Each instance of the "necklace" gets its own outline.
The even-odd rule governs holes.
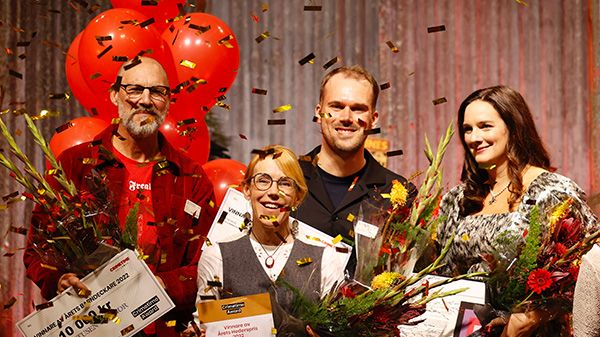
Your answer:
[[[501,195],[510,185],[510,183],[509,183],[497,193],[494,193],[492,189],[492,187],[490,187],[490,191],[491,197],[490,202],[489,200],[488,205],[492,205],[497,199],[497,197]]]
[[[274,257],[277,252],[282,245],[283,245],[285,241],[281,241],[272,254],[269,254],[265,248],[255,235],[256,242],[257,241],[267,256],[264,261],[265,266],[270,269],[273,268],[275,261],[274,262]]]

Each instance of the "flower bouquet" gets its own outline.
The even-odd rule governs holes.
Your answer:
[[[33,247],[42,259],[42,267],[61,272],[71,272],[81,275],[87,274],[111,258],[119,251],[126,248],[135,249],[137,240],[137,225],[135,221],[136,206],[131,209],[123,231],[119,226],[118,220],[113,209],[112,199],[107,187],[106,177],[96,172],[86,177],[87,191],[78,191],[72,181],[68,179],[30,116],[24,115],[28,129],[51,167],[43,176],[20,148],[2,120],[0,120],[0,132],[9,145],[10,151],[18,161],[12,161],[6,153],[0,152],[0,163],[10,171],[10,176],[26,189],[21,196],[34,201],[37,205],[34,214],[32,227]],[[22,167],[16,165],[19,161]]]
[[[524,312],[532,310],[544,310],[551,316],[559,318],[556,322],[560,326],[554,326],[569,335],[571,330],[569,314],[572,310],[574,289],[582,257],[600,236],[600,231],[596,231],[586,236],[587,232],[572,208],[573,200],[569,198],[551,209],[549,214],[541,214],[537,205],[531,210],[529,228],[521,235],[504,233],[497,240],[505,254],[494,253],[484,257],[491,269],[488,285],[490,291],[492,307],[505,311],[505,316],[510,312]],[[493,331],[486,334],[493,335]],[[487,331],[481,331],[485,335]]]
[[[453,240],[448,242],[436,260],[416,274],[412,274],[414,262],[432,239],[436,224],[441,220],[436,216],[441,194],[441,172],[439,167],[445,151],[453,132],[451,124],[441,139],[435,156],[427,139],[425,152],[430,162],[422,184],[412,205],[407,205],[407,188],[395,181],[391,194],[382,196],[391,200],[391,208],[387,210],[376,209],[370,219],[379,219],[378,233],[374,238],[358,237],[355,248],[357,252],[357,269],[354,280],[346,280],[318,303],[313,303],[303,298],[298,291],[290,287],[296,294],[296,301],[291,314],[311,326],[319,336],[386,336],[398,334],[398,325],[412,325],[420,323],[414,320],[425,312],[427,303],[435,299],[456,294],[467,289],[459,289],[445,292],[441,290],[431,290],[457,280],[484,275],[486,273],[475,273],[442,280],[431,284],[424,277],[443,267],[442,262]]]

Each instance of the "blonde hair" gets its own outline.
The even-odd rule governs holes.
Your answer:
[[[298,203],[302,202],[306,196],[308,189],[305,181],[304,176],[296,155],[291,149],[281,145],[268,145],[259,150],[259,153],[254,155],[247,167],[243,184],[249,187],[250,182],[255,173],[254,171],[258,162],[267,158],[267,157],[271,157],[286,176],[294,180],[296,184]]]

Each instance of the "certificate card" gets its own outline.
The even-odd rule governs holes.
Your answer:
[[[232,188],[229,188],[223,200],[207,236],[208,240],[204,242],[203,250],[209,243],[229,242],[248,234],[247,226],[244,225],[246,220],[244,215],[247,213],[251,215],[251,206],[249,202],[241,192]],[[317,229],[298,220],[298,233],[296,237],[300,240],[306,243],[319,246],[324,246],[329,245],[339,247],[350,253],[353,248],[344,242],[333,243],[333,238]],[[290,216],[290,222],[297,221]],[[350,254],[347,254],[349,260]]]
[[[254,337],[262,337],[275,336],[276,331],[274,327],[270,298],[269,293],[237,297],[220,300],[208,301],[197,304],[199,318],[206,330],[206,336]]]
[[[59,295],[51,300],[47,308],[32,313],[17,323],[17,327],[25,337],[93,337],[118,336],[125,337],[133,335],[163,315],[175,306],[146,264],[131,250],[124,250],[100,267],[81,280],[91,290],[91,294],[86,298],[79,297],[73,288],[69,288]],[[104,324],[93,324],[87,320],[92,316],[99,315],[106,310],[116,310],[116,317]]]
[[[444,292],[462,288],[467,288],[467,290],[458,294],[434,300],[428,303],[424,314],[415,318],[415,321],[425,320],[414,326],[407,326],[403,325],[399,326],[401,336],[440,337],[467,336],[467,332],[471,333],[478,330],[481,327],[474,313],[473,309],[474,305],[481,304],[485,304],[485,283],[480,281],[466,280],[459,280],[431,290],[429,292],[440,290]],[[426,277],[430,284],[446,278],[440,276],[428,275]]]

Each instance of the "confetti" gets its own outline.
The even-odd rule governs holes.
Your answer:
[[[267,90],[263,89],[256,88],[252,88],[252,93],[254,94],[263,95],[267,95]]]
[[[189,27],[191,29],[197,30],[199,31],[195,34],[197,35],[201,34],[210,30],[211,28],[211,26],[210,25],[206,26],[201,26],[193,24],[189,24],[188,28]]]
[[[19,191],[15,191],[2,197],[2,200],[5,201],[6,201],[19,195],[20,194]]]
[[[467,233],[463,233],[461,237],[462,240],[464,241],[468,241],[470,238],[468,234]]]
[[[113,48],[113,46],[111,45],[107,47],[104,50],[98,54],[97,57],[99,59],[101,58]]]
[[[381,133],[381,128],[375,128],[373,129],[365,130],[364,133],[366,135],[378,134]]]
[[[223,224],[223,223],[225,220],[228,214],[227,212],[223,211],[220,216],[217,222],[219,224]]]
[[[528,6],[528,5],[525,1],[521,0],[515,0],[515,2],[524,6]]]
[[[348,192],[352,191],[354,188],[359,178],[359,176],[356,176],[353,180],[351,184],[348,189]]]
[[[222,283],[220,282],[218,278],[214,278],[216,279],[212,281],[207,281],[207,285],[210,287],[222,287]]]
[[[313,262],[312,258],[308,257],[305,258],[297,259],[296,262],[297,265],[301,267],[304,266],[311,264]]]
[[[436,26],[428,27],[427,30],[428,33],[432,33],[444,31],[446,30],[445,25],[438,25],[440,26]]]
[[[229,41],[234,39],[233,35],[229,35],[219,40],[217,44],[220,45],[224,45],[228,48],[233,48]]]
[[[442,104],[447,102],[447,99],[444,97],[442,97],[440,98],[435,99],[431,102],[435,105],[437,105]]]
[[[380,85],[380,90],[385,90],[390,88],[391,86],[389,82],[386,82]]]
[[[305,5],[304,7],[304,11],[320,11],[322,10],[322,6],[315,6]]]
[[[177,127],[181,127],[187,125],[193,124],[197,122],[195,118],[188,118],[190,119],[181,120],[176,122],[177,126]]]
[[[23,79],[23,75],[20,73],[11,69],[9,69],[9,75],[10,75],[19,79]]]
[[[152,17],[146,20],[139,24],[141,25],[138,25],[142,28],[144,28],[154,23],[155,23],[155,19]]]
[[[200,299],[203,300],[216,300],[216,296],[214,295],[200,295]],[[197,336],[202,336],[199,334],[197,334]],[[192,323],[196,324],[192,321],[191,323]]]
[[[270,35],[269,31],[265,31],[257,37],[255,39],[256,42],[259,43],[260,43],[269,37]]]
[[[126,62],[128,60],[127,56],[113,56],[112,59],[113,62]]]
[[[353,221],[355,218],[355,216],[351,213],[349,213],[346,219],[347,221],[352,222],[353,222]]]
[[[166,324],[167,327],[175,327],[177,322],[176,320],[170,320],[172,321],[167,321]]]
[[[31,41],[20,41],[18,42],[17,42],[16,46],[19,47],[28,47],[31,43]]]
[[[389,157],[403,155],[403,150],[392,150],[394,151],[390,151],[386,152],[386,155]]]
[[[275,149],[262,150],[258,149],[253,149],[251,152],[251,154],[255,154],[259,156],[259,158],[263,159],[267,156],[275,153]]]
[[[342,59],[336,56],[323,65],[323,67],[325,70],[329,68]]]
[[[387,45],[393,53],[398,53],[399,51],[399,50],[394,44],[392,41],[387,41],[386,43]]]
[[[47,97],[50,99],[63,99],[67,101],[70,99],[70,95],[67,94],[69,93],[52,93]]]
[[[8,309],[14,305],[17,301],[16,297],[12,296],[3,306],[4,311],[5,310]]]
[[[332,240],[333,245],[335,245],[342,241],[343,237],[339,234],[334,238]],[[353,214],[349,214],[349,216],[351,215]]]
[[[267,125],[284,125],[286,124],[286,120],[284,119],[270,119],[268,120],[267,121]]]
[[[263,13],[268,11],[269,10],[269,6],[268,3],[263,3],[261,7],[262,7],[262,11]]]
[[[273,110],[273,113],[279,113],[287,111],[292,109],[292,105],[288,104],[287,105],[283,105],[278,107]]]
[[[254,13],[253,12],[250,16],[252,20],[256,22],[257,24],[259,21],[259,20],[258,16]]]
[[[86,298],[90,296],[91,295],[91,291],[88,289],[80,289],[77,291],[77,295],[80,297],[82,297]]]
[[[343,253],[349,253],[349,249],[346,247],[338,247],[336,246],[335,248],[336,252]]]
[[[74,126],[74,124],[70,122],[68,122],[60,126],[55,129],[56,133],[60,133]]]
[[[314,53],[311,52],[311,53],[304,57],[300,60],[299,59],[299,64],[302,65],[309,63],[313,64],[314,62],[315,57]]]
[[[96,36],[95,38],[99,45],[104,46],[103,42],[106,41],[110,41],[112,40],[112,36],[108,35],[106,36]]]
[[[47,303],[38,304],[40,305],[35,305],[35,310],[38,311],[52,307],[53,307],[53,302],[45,302]]]
[[[129,324],[129,326],[125,328],[120,331],[122,336],[124,336],[128,334],[130,332],[134,330],[134,327],[132,323],[130,326]]]
[[[196,63],[193,62],[188,60],[181,60],[179,63],[181,66],[186,67],[190,69],[194,69],[196,67]]]
[[[128,70],[142,63],[141,59],[139,57],[135,57],[131,62],[123,67],[123,69],[127,71]],[[120,82],[119,83],[120,85]]]

